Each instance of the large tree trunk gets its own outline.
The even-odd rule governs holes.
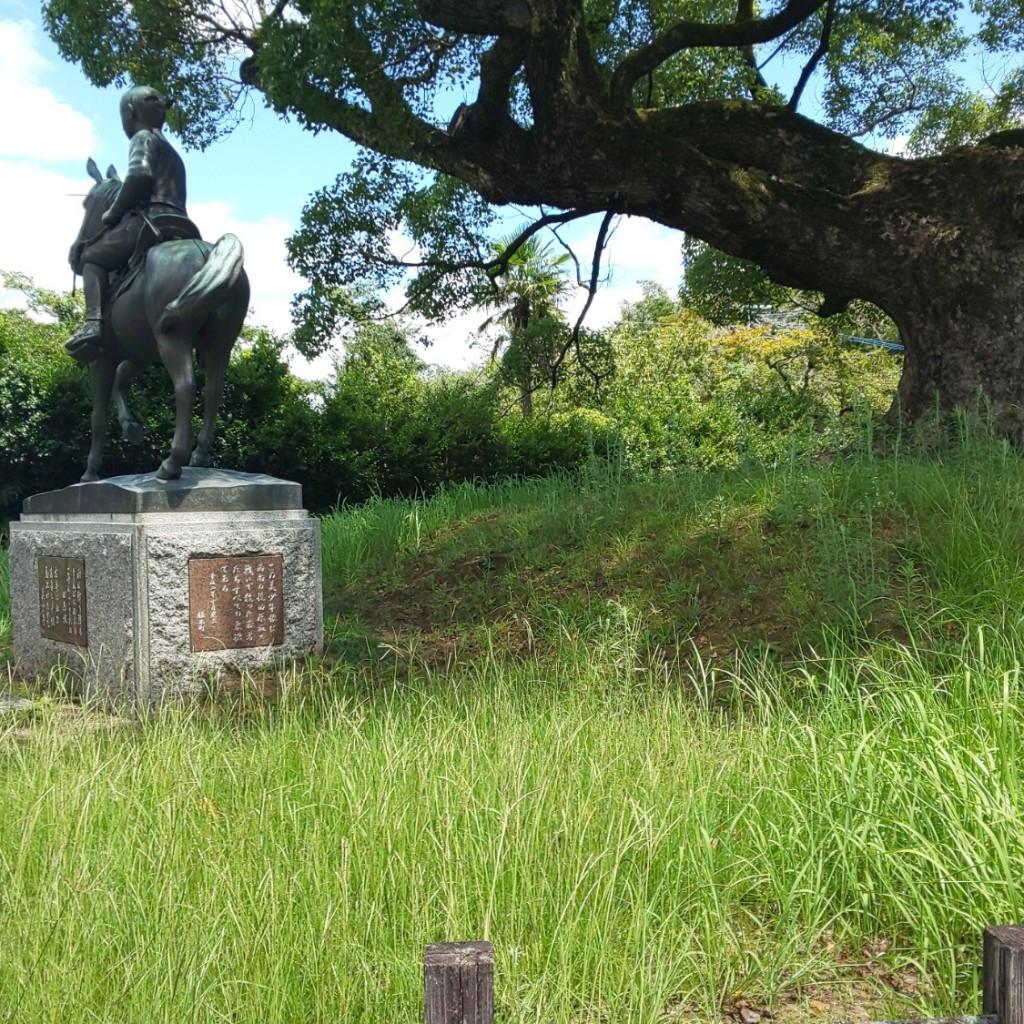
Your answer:
[[[718,101],[660,110],[634,109],[629,90],[598,80],[584,33],[580,0],[530,0],[533,22],[529,37],[501,39],[481,65],[480,97],[435,152],[439,166],[472,183],[489,199],[638,214],[687,232],[731,254],[755,261],[780,284],[823,292],[834,306],[858,297],[874,303],[896,320],[905,346],[904,372],[892,414],[912,420],[935,408],[990,402],[1001,432],[1020,438],[1024,414],[1024,149],[983,145],[928,159],[905,160],[876,152],[784,108],[743,101]],[[528,131],[515,124],[498,98],[520,59],[530,88],[535,120]]]
[[[931,299],[905,308],[888,310],[896,321],[905,346],[904,366],[895,402],[887,417],[891,420],[915,420],[936,409],[988,407],[999,435],[1024,442],[1024,304],[1013,286],[1007,294],[1000,294],[1000,286],[1010,285],[1002,276],[974,294],[954,298],[959,290],[955,267],[930,267],[935,293]]]

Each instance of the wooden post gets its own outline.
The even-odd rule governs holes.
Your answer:
[[[489,941],[427,944],[424,964],[425,1024],[493,1024],[493,948]]]
[[[983,943],[983,966],[982,971],[983,1001],[982,1014],[997,1014],[1003,1024],[1024,1024],[1024,926],[1013,926],[990,926],[985,929]]]

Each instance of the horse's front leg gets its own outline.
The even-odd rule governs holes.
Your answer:
[[[124,360],[118,365],[113,385],[113,396],[124,440],[133,445],[139,445],[143,442],[145,435],[145,426],[135,415],[128,403],[128,396],[131,382],[137,373],[139,368],[136,364],[128,360]]]
[[[93,406],[91,420],[91,444],[87,462],[86,471],[81,478],[81,482],[92,482],[98,480],[102,457],[102,448],[106,432],[109,404],[115,372],[114,363],[106,357],[102,357],[91,364],[91,370],[93,397]]]
[[[161,464],[156,474],[158,478],[166,480],[178,479],[189,456],[191,437],[191,417],[195,391],[195,381],[192,357],[191,339],[162,334],[158,336],[157,343],[159,355],[173,382],[175,397],[175,430],[170,454]]]

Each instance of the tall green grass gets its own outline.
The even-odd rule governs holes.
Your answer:
[[[462,483],[443,488],[428,500],[376,498],[357,506],[342,509],[321,519],[324,577],[332,582],[348,583],[393,566],[397,556],[419,550],[429,541],[461,519],[507,506],[538,505],[554,511],[570,495],[577,494],[587,481],[596,481],[602,489],[622,475],[622,468],[594,461],[589,468],[578,473],[557,473],[546,477],[521,480],[511,479],[489,484]]]
[[[483,657],[442,677],[426,672],[372,690],[335,674],[291,675],[277,705],[249,718],[172,711],[133,727],[70,728],[57,717],[37,723],[32,739],[5,738],[0,817],[0,1018],[21,1021],[415,1021],[420,1012],[422,951],[426,942],[486,937],[496,944],[499,1011],[504,1021],[650,1021],[677,1011],[712,1020],[737,992],[771,1005],[784,989],[850,981],[843,958],[882,936],[894,943],[889,963],[919,963],[928,983],[920,999],[880,1005],[907,1013],[976,1009],[978,937],[984,924],[1019,920],[1024,856],[1021,672],[1024,637],[971,637],[953,671],[935,679],[911,650],[892,646],[860,659],[838,654],[796,679],[770,661],[652,673],[629,663],[629,622],[611,615],[603,644],[569,645],[553,666]]]

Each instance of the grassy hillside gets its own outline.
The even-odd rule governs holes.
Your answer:
[[[0,1015],[27,1021],[420,1020],[423,945],[430,941],[488,937],[496,944],[498,1009],[504,1022],[736,1020],[742,1008],[782,1020],[846,1020],[977,1010],[981,927],[1020,919],[1024,846],[1022,581],[1024,462],[1004,445],[977,438],[929,457],[859,453],[837,462],[632,482],[608,472],[484,489],[463,487],[424,503],[377,502],[324,520],[328,655],[268,680],[244,679],[234,696],[136,723],[42,706],[9,720],[0,739],[0,927]]]
[[[904,644],[937,668],[981,627],[1016,636],[1024,607],[1024,579],[1020,572],[1024,543],[1024,462],[1003,443],[968,437],[938,455],[860,454],[815,464],[791,459],[775,467],[703,474],[697,472],[630,481],[610,471],[489,488],[458,487],[430,502],[375,502],[324,520],[325,588],[333,653],[336,658],[377,662],[383,648],[392,659],[435,667],[485,651],[512,658],[563,659],[567,650],[614,634],[627,638],[638,667],[670,674],[695,662],[732,665],[737,653],[798,666],[838,647],[855,651]]]

